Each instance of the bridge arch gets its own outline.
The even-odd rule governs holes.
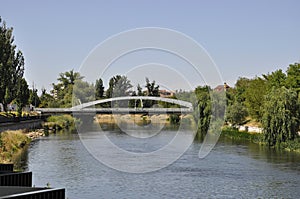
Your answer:
[[[118,97],[105,99],[97,100],[85,103],[72,107],[71,109],[76,109],[74,110],[83,109],[92,106],[96,105],[97,104],[101,104],[109,102],[127,100],[146,100],[161,101],[170,103],[186,107],[190,109],[193,109],[193,107],[192,103],[181,100],[169,98],[156,97],[152,96],[126,96],[122,97]]]

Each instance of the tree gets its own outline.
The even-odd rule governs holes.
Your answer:
[[[234,103],[228,106],[227,105],[226,120],[229,122],[234,126],[236,125],[240,125],[244,122],[246,117],[248,114],[246,109],[242,103],[236,100]]]
[[[20,116],[22,112],[22,108],[26,105],[27,105],[29,97],[29,92],[28,85],[25,79],[23,77],[18,83],[17,87],[18,89],[17,93],[16,98],[15,100],[18,107],[18,115]]]
[[[14,39],[12,34],[13,28],[7,28],[5,22],[2,23],[2,19],[0,17],[0,81],[0,100],[4,105],[5,109],[8,103],[15,99],[18,91],[16,86],[23,77],[24,71],[24,58],[22,52],[18,50],[16,53],[16,45],[14,45]]]
[[[286,78],[287,78],[285,73],[283,73],[281,69],[275,71],[270,74],[264,75],[262,76],[265,78],[266,82],[266,84],[268,91],[272,90],[273,86],[275,88],[281,88],[281,87],[286,85]]]
[[[34,88],[32,89],[30,89],[29,92],[29,103],[34,106],[37,107],[38,107],[41,101],[40,100],[37,93],[38,90]]]
[[[194,119],[197,125],[197,134],[198,138],[203,139],[207,133],[210,123],[212,111],[210,93],[210,87],[206,86],[200,87],[202,86],[198,86],[195,90],[195,95],[196,99],[193,100],[194,113],[193,114]]]
[[[150,84],[150,80],[146,77],[146,86],[145,86],[147,90],[147,95],[150,96],[159,96],[159,85],[155,85],[155,81],[153,80]]]
[[[137,86],[137,91],[138,91],[137,95],[139,96],[143,96],[144,94],[142,90],[142,88],[139,83]]]
[[[145,86],[147,90],[147,96],[156,96],[156,97],[160,96],[159,93],[159,85],[155,85],[155,81],[153,80],[150,84],[150,80],[146,77],[146,86]],[[147,100],[143,101],[144,108],[145,107],[151,107],[155,104],[157,104],[157,102],[149,100]]]
[[[115,83],[122,77],[119,75],[115,75],[117,76],[113,76],[109,81],[109,87],[106,92],[106,97],[108,98],[112,98],[113,92],[113,90],[115,86]]]
[[[126,76],[125,76],[115,75],[117,76],[112,77],[109,82],[109,87],[107,91],[106,92],[106,97],[109,98],[115,97],[126,96],[128,95],[128,90],[133,87],[132,86],[130,82]]]
[[[11,92],[7,86],[5,93],[4,100],[4,104],[6,104],[6,105],[10,103],[13,99],[12,93]]]
[[[106,97],[109,98],[116,97],[127,96],[130,94],[129,89],[133,87],[132,86],[130,82],[126,76],[116,75],[111,78],[109,82],[109,87],[106,92]],[[111,107],[127,107],[131,105],[129,100],[129,102],[122,101],[124,102],[113,102],[107,106]]]
[[[241,77],[237,80],[237,81],[235,85],[236,97],[235,95],[236,100],[238,100],[240,102],[244,102],[246,97],[245,96],[245,92],[248,87],[249,87],[251,80],[247,78]]]
[[[77,72],[73,72],[75,71],[73,70],[62,73],[60,73],[58,78],[57,79],[59,82],[56,84],[53,83],[53,90],[51,91],[55,97],[56,103],[52,103],[52,105],[53,105],[64,108],[69,107],[73,106],[72,105],[73,88],[76,81],[79,81],[83,79],[83,76],[79,75],[81,74]]]
[[[300,63],[290,64],[287,70],[287,74],[286,85],[287,88],[294,88],[299,94],[300,90]]]
[[[95,100],[95,87],[87,82],[85,81],[79,80],[74,81],[76,82],[73,87],[73,105],[77,105],[81,103],[84,103]]]
[[[263,109],[264,112],[262,122],[264,136],[266,140],[270,146],[278,145],[282,142],[284,142],[288,140],[292,140],[296,138],[300,123],[299,118],[300,114],[299,111],[300,107],[298,97],[295,89],[288,89],[284,87],[276,89],[274,88],[266,97]]]
[[[52,107],[57,107],[59,106],[57,102],[56,104],[56,102],[53,96],[52,96],[48,93],[47,93],[45,88],[43,88],[42,91],[42,93],[40,97],[40,101],[41,101],[39,105],[39,107],[43,108]]]
[[[104,90],[103,82],[101,78],[97,79],[99,80],[96,80],[95,88],[96,92],[95,95],[96,99],[99,99],[103,98]]]
[[[71,71],[63,72],[65,73],[60,73],[60,77],[56,80],[58,80],[62,83],[64,87],[66,87],[70,85],[74,85],[76,80],[80,80],[83,79],[83,75],[82,77],[79,72],[74,72],[73,68]]]
[[[130,80],[125,76],[121,76],[121,77],[115,80],[114,85],[112,98],[113,97],[128,96],[129,94],[129,89],[133,87],[132,86]]]
[[[262,117],[262,109],[261,109],[264,103],[265,97],[265,96],[267,93],[266,81],[264,79],[257,77],[256,78],[249,81],[249,84],[245,91],[244,95],[245,99],[245,104],[247,108],[248,112],[250,116],[258,121],[260,121]]]

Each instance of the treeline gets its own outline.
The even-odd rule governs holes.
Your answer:
[[[180,99],[192,102],[195,110],[193,114],[198,127],[198,136],[204,137],[212,124],[211,121],[218,123],[215,119],[225,118],[225,125],[229,125],[235,128],[241,125],[255,125],[263,129],[264,141],[270,146],[279,146],[288,142],[293,141],[299,142],[300,112],[300,63],[295,63],[290,65],[285,72],[280,69],[270,73],[264,74],[260,77],[248,78],[240,77],[232,88],[224,84],[225,96],[221,92],[208,86],[199,86],[193,91],[176,93],[176,97]],[[226,113],[224,108],[226,105]]]
[[[245,78],[239,78],[236,83],[234,88],[229,88],[227,91],[227,105],[226,120],[234,125],[241,125],[251,119],[259,123],[263,129],[265,140],[270,146],[279,145],[283,142],[296,139],[298,130],[299,132],[300,118],[300,63],[290,64],[285,73],[280,69],[268,74],[265,74],[260,77],[256,77],[251,79]]]
[[[124,75],[116,75],[110,78],[108,87],[109,88],[105,89],[102,78],[97,79],[95,83],[91,83],[84,81],[84,77],[80,75],[81,74],[72,70],[60,74],[57,79],[58,83],[52,84],[53,88],[48,94],[45,89],[42,89],[42,93],[40,97],[37,96],[36,100],[34,105],[38,107],[66,108],[79,104],[91,101],[115,97],[126,96],[159,96],[159,85],[156,85],[155,81],[150,81],[147,77],[145,84],[144,89],[138,84],[136,89],[133,89],[134,86],[132,85],[130,80]],[[139,101],[129,101],[129,106],[136,107],[140,107],[141,105]],[[152,106],[154,102],[149,101],[145,101],[143,104],[144,107]],[[101,106],[109,107],[112,106],[111,102]],[[115,102],[117,103],[121,104],[121,102]],[[128,106],[128,103],[125,105]]]

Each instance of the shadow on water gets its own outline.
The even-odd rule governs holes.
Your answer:
[[[232,146],[232,150],[233,150],[238,154],[248,156],[256,160],[262,161],[266,162],[275,167],[281,169],[285,170],[286,169],[291,169],[295,171],[300,171],[300,153],[296,152],[292,152],[269,147],[265,145],[260,144],[251,142],[252,141],[241,139],[234,139],[228,138],[224,136],[221,136],[219,140],[218,145],[223,145]]]

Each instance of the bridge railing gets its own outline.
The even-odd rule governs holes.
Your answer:
[[[193,112],[193,108],[85,108],[81,109],[75,108],[64,109],[66,108],[61,109],[57,108],[44,108],[38,110],[42,112],[43,113],[72,113],[76,114],[85,113],[107,113],[112,114],[125,113],[161,113],[159,114],[168,113],[189,113]]]

